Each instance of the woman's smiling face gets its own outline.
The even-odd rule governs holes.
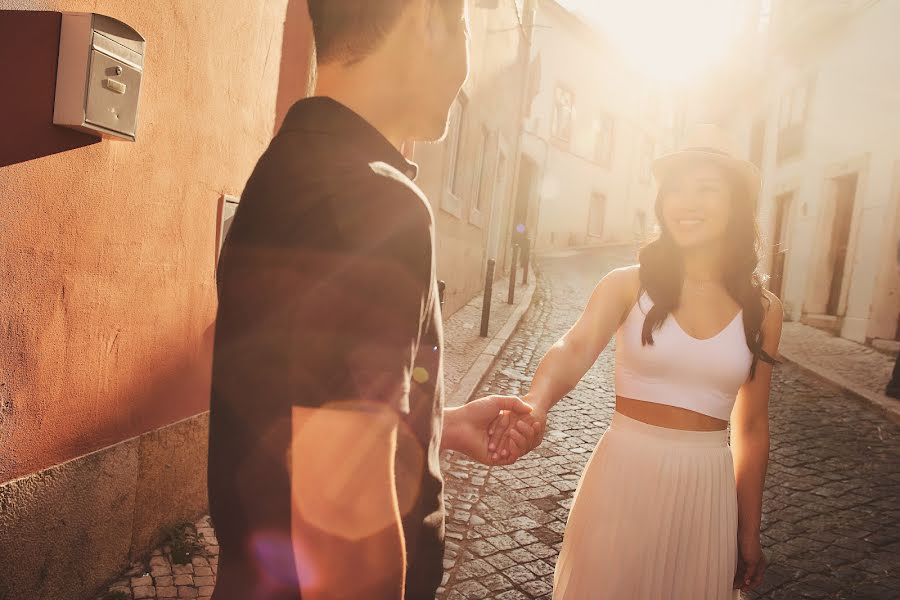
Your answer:
[[[732,211],[732,194],[730,182],[724,169],[711,162],[696,162],[689,164],[669,176],[662,186],[661,197],[664,225],[678,246],[685,248],[692,248],[720,243],[725,238]]]

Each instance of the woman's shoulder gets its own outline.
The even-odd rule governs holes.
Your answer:
[[[631,265],[612,270],[603,279],[615,292],[631,305],[637,301],[640,294],[641,287],[640,276],[640,265]]]

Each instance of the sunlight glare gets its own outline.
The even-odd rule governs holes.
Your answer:
[[[721,60],[738,30],[742,0],[559,0],[562,5],[580,15],[597,27],[632,66],[648,77],[662,83],[687,83],[701,75]]]

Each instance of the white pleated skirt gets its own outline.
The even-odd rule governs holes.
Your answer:
[[[599,442],[582,475],[568,520],[555,574],[554,600],[737,600],[739,592],[732,589],[737,560],[737,496],[731,452],[725,431],[705,432],[675,430],[646,424],[616,412],[611,424]]]

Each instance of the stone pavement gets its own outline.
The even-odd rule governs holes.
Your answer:
[[[892,373],[895,356],[830,334],[800,323],[785,323],[781,351],[781,356],[817,377],[850,391],[858,399],[874,411],[879,412],[900,426],[900,401],[884,394]]]
[[[772,562],[764,588],[744,599],[789,600],[811,598],[838,600],[900,600],[900,427],[858,404],[847,392],[787,363],[777,368],[773,384],[771,418],[772,448],[765,500],[763,540]],[[551,597],[552,573],[572,499],[581,471],[614,412],[612,345],[603,354],[576,390],[552,411],[547,439],[534,453],[510,467],[487,468],[451,452],[444,456],[448,510],[448,545],[445,561],[446,573],[439,600],[546,600]],[[630,262],[633,251],[607,249],[564,254],[541,260],[542,277],[531,308],[480,392],[522,393],[543,354],[576,319],[597,280],[611,268]],[[149,564],[139,563],[119,583],[125,598],[164,597],[174,587],[179,597],[202,597],[210,591],[208,568],[215,575],[217,549],[214,535],[204,518],[197,526],[206,535],[203,559],[177,573],[159,550]],[[448,327],[448,349],[459,342],[457,324],[473,322],[477,313],[469,309]],[[463,360],[448,365],[448,380],[467,368]],[[482,350],[481,342],[470,340],[471,346]]]
[[[480,332],[483,307],[483,294],[479,294],[466,305],[444,321],[445,352],[444,371],[447,401],[449,405],[455,403],[463,403],[468,400],[453,397],[465,389],[474,375],[475,381],[471,383],[470,390],[491,366],[492,360],[486,365],[482,359],[490,357],[492,345],[505,342],[511,332],[507,330],[522,318],[521,312],[528,307],[522,304],[529,302],[533,294],[534,284],[532,276],[530,286],[526,287],[518,283],[514,296],[514,304],[508,304],[508,277],[494,282],[487,337],[481,337]]]
[[[848,600],[898,600],[900,589],[900,428],[877,414],[860,406],[846,391],[822,381],[788,363],[777,368],[773,384],[771,416],[772,448],[765,500],[763,541],[772,562],[764,588],[746,598],[784,599],[821,598]],[[533,454],[510,467],[489,469],[452,454],[447,457],[445,472],[449,508],[445,584],[439,600],[485,599],[512,600],[550,599],[553,570],[572,497],[582,470],[614,411],[613,350],[610,346],[578,387],[552,411],[546,441]],[[597,280],[611,268],[629,262],[632,254],[620,251],[593,251],[541,261],[543,276],[533,306],[482,391],[522,393],[543,354],[576,319]]]
[[[858,343],[832,335],[826,332],[798,322],[785,323],[781,350],[784,354],[821,367],[845,379],[855,385],[875,393],[883,394],[892,373],[895,357]]]
[[[208,515],[193,524],[201,543],[197,553],[187,565],[172,564],[171,548],[163,546],[154,550],[148,560],[134,562],[120,578],[112,582],[97,600],[117,600],[151,598],[206,598],[211,595],[215,581],[218,559],[218,543]],[[480,337],[480,330],[483,296],[479,295],[444,321],[445,347],[445,377],[449,398],[464,380],[474,378],[476,382],[482,374],[479,370],[491,346],[504,342],[508,331],[525,308],[524,304],[530,300],[532,288],[517,286],[514,305],[507,304],[508,290],[508,279],[500,279],[495,283],[487,338]]]
[[[200,542],[196,555],[191,557],[189,564],[173,564],[170,546],[164,546],[153,551],[148,561],[133,563],[121,578],[111,583],[107,591],[100,596],[100,600],[108,600],[158,598],[209,598],[214,588],[218,562],[218,543],[207,515],[193,524]]]

